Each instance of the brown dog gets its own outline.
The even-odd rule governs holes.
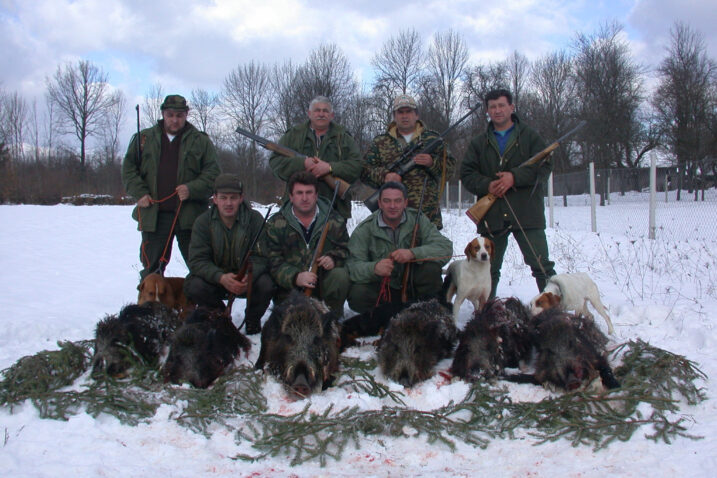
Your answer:
[[[188,303],[183,291],[184,278],[180,277],[164,277],[158,273],[151,273],[145,277],[138,287],[139,292],[138,301],[139,305],[149,302],[159,302],[168,307],[181,311],[187,307]]]

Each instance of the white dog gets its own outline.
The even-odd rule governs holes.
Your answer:
[[[453,306],[454,319],[458,319],[458,314],[461,304],[467,299],[473,304],[476,310],[480,310],[489,298],[491,287],[490,265],[494,254],[494,244],[489,238],[477,237],[468,243],[465,249],[466,259],[454,261],[449,265],[442,289],[446,295],[446,301],[450,302],[453,296],[456,296]]]
[[[590,302],[596,310],[606,321],[609,334],[614,334],[613,325],[600,299],[600,295],[597,286],[586,273],[574,273],[572,274],[560,274],[550,277],[542,293],[532,299],[530,304],[531,312],[535,315],[549,308],[558,307],[567,311],[572,311],[592,319],[593,315],[588,310],[587,303]]]

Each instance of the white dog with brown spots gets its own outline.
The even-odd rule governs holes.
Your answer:
[[[454,319],[457,320],[460,307],[465,300],[469,300],[476,310],[480,310],[490,297],[491,285],[490,263],[494,255],[494,244],[490,239],[482,237],[476,237],[468,243],[465,249],[466,259],[454,261],[449,265],[443,285],[446,301],[450,302],[454,295],[453,312]]]

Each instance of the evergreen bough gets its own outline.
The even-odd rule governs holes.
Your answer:
[[[366,436],[425,437],[429,443],[440,443],[452,449],[460,442],[485,449],[494,438],[514,438],[519,430],[536,437],[536,445],[565,438],[574,446],[587,445],[598,451],[616,440],[628,441],[640,427],[652,427],[645,437],[670,444],[676,437],[699,438],[688,433],[680,409],[681,404],[696,405],[706,398],[705,390],[695,383],[706,378],[693,361],[638,340],[623,344],[613,352],[612,362],[622,362],[614,371],[622,387],[599,395],[583,391],[560,394],[535,402],[513,403],[505,387],[484,383],[473,383],[464,398],[434,410],[408,409],[402,399],[403,395],[375,379],[376,361],[342,358],[341,371],[335,386],[392,401],[394,405],[375,410],[362,410],[357,407],[329,408],[319,414],[312,412],[308,405],[299,413],[284,415],[267,413],[263,374],[248,366],[241,366],[219,379],[207,390],[163,383],[157,370],[142,363],[135,363],[130,377],[119,381],[107,376],[91,378],[89,372],[93,341],[59,342],[59,350],[42,352],[22,358],[2,372],[0,384],[0,405],[12,413],[17,405],[29,400],[39,411],[41,417],[64,420],[83,411],[94,417],[106,413],[129,425],[148,422],[163,403],[177,408],[170,415],[178,424],[208,436],[218,427],[235,430],[238,442],[248,441],[258,454],[238,454],[235,459],[253,460],[287,454],[294,466],[309,460],[318,460],[323,466],[328,458],[339,460],[349,442],[357,449]]]

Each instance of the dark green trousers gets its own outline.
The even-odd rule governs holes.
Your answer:
[[[434,262],[426,262],[424,263],[414,263],[411,265],[412,271],[407,292],[408,300],[418,300],[431,297],[438,297],[441,291],[442,286],[441,265]],[[356,283],[352,284],[348,297],[349,306],[354,312],[363,313],[373,309],[376,305],[381,285],[381,281],[377,276],[377,281],[366,284],[362,284]],[[401,290],[391,288],[391,302],[401,302]]]
[[[184,259],[185,263],[188,263],[189,253],[189,247],[191,236],[191,229],[180,229],[176,226],[170,239],[170,233],[175,216],[175,212],[160,212],[158,216],[156,232],[142,232],[142,243],[140,249],[140,261],[144,267],[140,274],[140,280],[143,280],[146,275],[157,272],[160,267],[160,261],[166,246],[167,249],[161,265],[163,272],[171,257],[173,237],[176,236],[180,251]]]
[[[343,317],[344,309],[344,304],[351,284],[348,272],[344,267],[336,267],[329,271],[323,269],[319,269],[318,277],[319,281],[318,290],[313,291],[313,296],[324,301],[329,308],[339,317]],[[286,299],[291,291],[277,286],[276,292],[274,298],[274,303],[280,303]]]
[[[554,264],[549,259],[547,240],[544,229],[529,229],[522,231],[518,229],[511,231],[521,251],[525,263],[531,268],[532,274],[535,279],[539,293],[543,290],[549,277],[555,275]],[[493,236],[485,235],[495,243],[494,257],[491,263],[491,277],[492,281],[491,298],[495,297],[498,283],[500,279],[500,273],[508,241],[509,232]]]

